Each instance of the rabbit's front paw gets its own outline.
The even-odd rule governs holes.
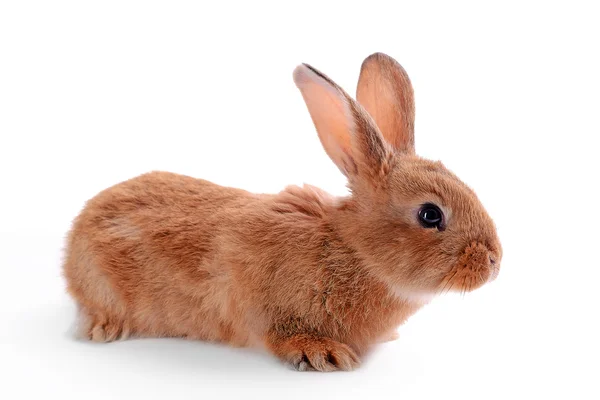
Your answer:
[[[270,346],[276,355],[286,362],[290,363],[297,371],[315,370],[324,372],[328,372],[338,370],[352,370],[359,366],[360,361],[357,355],[349,346],[331,339],[322,337],[316,337],[308,335],[297,335],[289,338],[278,340]]]

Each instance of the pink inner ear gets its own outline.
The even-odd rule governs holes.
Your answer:
[[[346,95],[339,89],[304,65],[299,65],[294,72],[294,80],[302,94],[322,144],[327,154],[343,173],[348,176],[355,167],[351,154],[351,135],[354,128],[354,122]]]
[[[395,60],[388,56],[380,53],[376,53],[368,57],[363,63],[357,89],[357,100],[373,118],[385,139],[395,150],[414,154],[414,101],[412,85],[405,71]]]

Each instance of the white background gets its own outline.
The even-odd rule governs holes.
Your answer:
[[[64,399],[173,398],[457,398],[599,398],[599,205],[600,28],[594,2],[472,2],[364,2],[360,4],[320,2],[223,2],[37,1],[0,2],[0,387],[1,399],[59,397]],[[412,78],[417,100],[417,151],[423,156],[441,160],[476,190],[497,224],[505,252],[499,280],[463,298],[452,294],[437,299],[400,328],[400,340],[379,346],[357,372],[326,374],[292,372],[266,354],[202,343],[173,340],[135,340],[103,345],[75,341],[68,331],[75,315],[60,275],[61,246],[70,222],[88,198],[110,185],[149,170],[169,170],[259,192],[277,192],[288,184],[308,182],[343,196],[344,179],[324,153],[290,73],[299,62],[309,62],[354,94],[361,60],[374,51],[385,51],[403,64]]]

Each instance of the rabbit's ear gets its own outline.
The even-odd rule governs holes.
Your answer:
[[[364,109],[343,90],[329,78],[314,68],[306,64],[301,64],[294,70],[294,80],[302,94],[325,151],[338,167],[351,181],[360,176],[365,179],[371,180],[381,174],[393,152],[381,135],[373,120]]]
[[[414,154],[414,128],[415,112],[413,88],[406,72],[396,60],[382,53],[375,53],[365,59],[362,65],[357,90],[357,100],[368,112],[373,118],[386,141],[398,152]]]

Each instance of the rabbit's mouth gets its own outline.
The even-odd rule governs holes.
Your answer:
[[[494,254],[482,243],[474,242],[467,246],[459,258],[458,261],[442,281],[440,288],[440,292],[457,291],[463,293],[472,291],[484,285],[485,283],[493,281],[498,276],[500,267],[499,262],[499,257]]]

